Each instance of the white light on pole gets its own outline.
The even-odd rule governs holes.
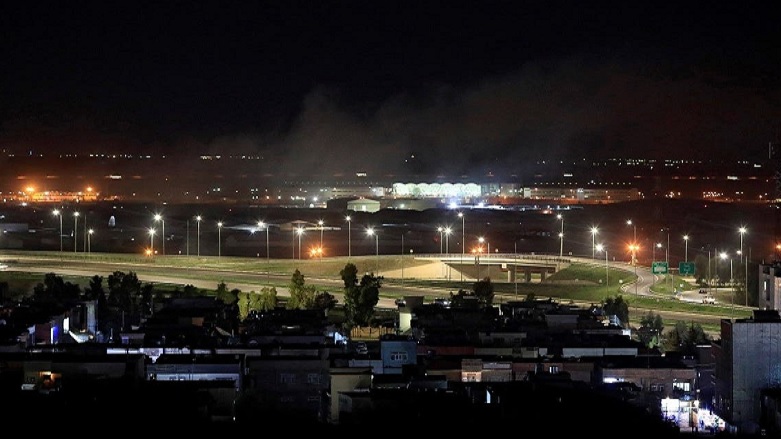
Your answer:
[[[748,257],[746,254],[745,261],[743,255],[744,255],[743,250],[743,237],[746,232],[747,234],[747,229],[744,225],[739,228],[740,238],[740,244],[741,260],[744,264],[745,276],[744,284],[745,298],[745,306],[748,306],[748,290],[747,277],[748,261]]]
[[[688,243],[689,237],[688,235],[684,235],[683,237],[685,244],[685,262],[688,262]]]
[[[348,223],[348,258],[351,258],[351,216],[347,215],[345,219]]]
[[[199,258],[200,254],[200,224],[202,219],[203,218],[199,215],[195,217],[197,224],[197,255]]]
[[[161,251],[163,256],[166,254],[165,249],[165,222],[163,218],[160,214],[155,214],[154,216],[154,220],[156,221],[160,221],[162,225],[161,232],[162,240],[162,244]]]
[[[218,222],[217,224],[218,230],[218,261],[220,257],[221,259],[221,230],[223,226],[223,224],[222,222]]]
[[[62,213],[59,209],[55,209],[52,214],[59,217],[59,226],[60,226],[59,230],[60,240],[59,238],[60,244],[60,252],[63,252],[63,226]]]
[[[93,235],[94,231],[93,229],[89,229],[88,231],[87,240],[87,250],[89,256],[91,253],[91,236]]]
[[[595,242],[595,237],[598,232],[598,228],[594,226],[594,227],[591,228],[592,242],[592,259],[596,258],[595,257],[595,249],[596,251]]]
[[[376,271],[378,277],[379,275],[379,271],[378,244],[378,233],[372,228],[367,228],[366,232],[368,236],[374,236],[375,238],[376,254]]]
[[[318,223],[320,230],[320,249],[322,252],[323,244],[323,236],[324,222],[323,220],[319,220]]]
[[[155,233],[155,229],[153,228],[148,229],[148,231],[150,238],[150,254],[153,255],[154,255],[154,242],[153,238]]]
[[[296,230],[296,231],[298,238],[298,258],[300,261],[301,257],[301,237],[304,232],[304,228],[299,226]]]
[[[77,224],[78,222],[79,212],[74,212],[73,217],[74,215],[74,233],[73,231],[74,237],[74,253],[78,252],[77,251],[77,234],[78,228]]]
[[[563,258],[563,249],[564,229],[564,218],[562,214],[558,214],[557,217],[561,222],[561,226],[559,235],[560,241],[560,259]]]
[[[460,265],[461,282],[463,282],[463,261],[465,254],[465,217],[463,212],[459,212],[457,217],[461,218],[462,222],[462,251]]]
[[[269,242],[269,224],[268,224],[263,221],[259,221],[257,226],[261,229],[265,228],[266,232],[266,244],[267,274],[267,279],[270,274],[270,265]]]
[[[444,228],[440,226],[436,228],[440,235],[440,255],[444,254],[443,253],[443,236]]]
[[[446,244],[445,245],[445,254],[449,254],[449,237],[452,232],[452,230],[450,227],[446,227],[444,230]],[[447,277],[448,281],[450,280],[451,270],[451,266],[449,262],[447,265]]]
[[[596,249],[599,253],[600,252],[604,251],[605,255],[605,260],[606,280],[606,286],[609,291],[609,275],[608,258],[608,254],[607,247],[602,244],[596,245]]]

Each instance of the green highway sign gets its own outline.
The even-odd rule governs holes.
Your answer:
[[[668,272],[668,263],[664,261],[656,261],[652,262],[652,273],[655,274],[667,274]]]
[[[694,275],[695,273],[695,266],[694,262],[679,262],[679,274],[682,275]]]

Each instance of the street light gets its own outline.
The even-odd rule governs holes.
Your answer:
[[[485,240],[486,239],[482,236],[478,238],[478,243],[479,241],[480,245],[478,249],[478,274],[480,270],[479,261],[480,261],[479,257],[481,256],[482,252],[482,245],[484,242],[487,246],[487,257],[490,257],[490,243]],[[490,273],[490,265],[489,263],[488,269],[489,275]],[[479,274],[478,276],[478,281],[479,279]]]
[[[440,226],[436,228],[440,235],[440,255],[444,254],[443,253],[443,236],[444,228]]]
[[[685,244],[685,262],[688,262],[688,243],[689,237],[688,235],[684,235],[683,237]]]
[[[560,239],[560,261],[563,257],[563,248],[564,228],[564,218],[562,214],[557,214],[557,219],[561,220],[561,227],[559,235]]]
[[[150,245],[151,255],[154,255],[154,243],[153,238],[155,233],[155,229],[154,228],[150,228],[148,229],[148,233],[150,236]]]
[[[636,226],[631,219],[630,219],[626,221],[626,224],[633,227],[633,236],[632,245],[637,248],[636,227]],[[636,264],[635,255],[633,251],[632,258],[632,265]]]
[[[446,244],[445,245],[445,253],[449,255],[449,237],[452,232],[452,230],[450,227],[446,227],[444,230]],[[451,268],[451,266],[448,262],[447,267],[447,277],[448,281],[450,280]]]
[[[600,244],[596,246],[596,250],[599,252],[604,251],[605,255],[605,260],[606,280],[606,286],[609,291],[609,279],[608,258],[608,254],[607,247],[602,244]]]
[[[372,234],[375,238],[376,252],[376,268],[377,276],[379,276],[379,268],[378,247],[378,233],[372,228],[367,228],[366,232],[368,236],[372,236]]]
[[[323,228],[324,222],[323,220],[319,220],[318,223],[320,230],[320,248],[322,251],[323,245]]]
[[[304,227],[299,226],[296,230],[296,234],[298,235],[298,258],[300,261],[301,257],[301,237],[304,231]]]
[[[218,230],[218,261],[221,256],[221,231],[223,224],[221,221],[219,222],[217,222]]]
[[[267,224],[263,221],[259,221],[257,226],[261,229],[265,227],[266,231],[266,249],[267,269],[267,278],[270,274],[270,266],[269,243],[269,224]]]
[[[154,216],[154,220],[157,221],[161,221],[162,225],[161,233],[162,235],[162,255],[165,255],[165,222],[161,215],[159,214],[155,214]]]
[[[595,237],[598,232],[598,228],[594,226],[591,228],[592,240],[592,259],[596,258],[595,257],[595,249],[596,251],[595,242]]]
[[[745,306],[748,306],[748,293],[747,274],[748,256],[746,255],[744,264],[745,274],[744,288],[745,292]],[[743,262],[743,237],[747,230],[745,226],[741,226],[739,229],[740,237],[740,244],[741,262]]]
[[[88,255],[91,254],[91,237],[94,232],[93,228],[88,230],[87,241],[87,249]]]
[[[55,209],[52,214],[59,217],[59,223],[60,227],[59,231],[60,239],[60,252],[63,252],[63,228],[62,213],[59,209]]]
[[[731,305],[734,305],[734,292],[733,271],[733,260],[731,256],[729,256],[730,266],[730,278],[731,292],[730,297],[731,301]],[[721,259],[726,259],[729,255],[725,252],[723,252],[719,255]]]
[[[634,243],[629,246],[629,247],[631,251],[634,269],[635,283],[634,281],[635,289],[635,294],[637,297],[638,293],[638,284],[639,280],[637,276],[637,264],[633,262],[636,260],[636,253],[639,249],[639,247]]]
[[[348,258],[352,257],[351,256],[351,216],[347,215],[345,218],[348,223]]]
[[[78,252],[77,251],[77,235],[78,227],[77,227],[79,212],[74,212],[74,253]]]
[[[655,254],[656,248],[659,248],[661,251],[662,245],[662,243],[658,243],[653,247],[652,254],[652,265],[654,261],[655,263]]]
[[[465,254],[465,217],[463,213],[464,212],[459,212],[457,217],[461,218],[462,222],[462,251],[460,265],[461,282],[463,282],[463,261]]]

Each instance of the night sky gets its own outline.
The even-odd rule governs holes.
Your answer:
[[[276,169],[333,173],[378,169],[387,172],[444,174],[513,172],[532,161],[614,157],[764,160],[771,142],[781,142],[781,16],[770,1],[655,2],[519,1],[495,2],[318,1],[300,2],[286,0],[263,2],[78,2],[14,1],[0,5],[0,147],[18,153],[39,153],[252,154],[274,162]]]

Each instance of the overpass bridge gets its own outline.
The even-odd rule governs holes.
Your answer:
[[[543,281],[549,275],[569,266],[572,258],[547,255],[529,254],[504,254],[500,253],[490,254],[440,254],[416,255],[415,260],[430,260],[442,263],[441,273],[437,277],[450,280],[459,279],[481,279],[489,276],[493,281],[500,281],[505,278],[507,282],[513,283],[517,281],[530,283],[534,278]]]

